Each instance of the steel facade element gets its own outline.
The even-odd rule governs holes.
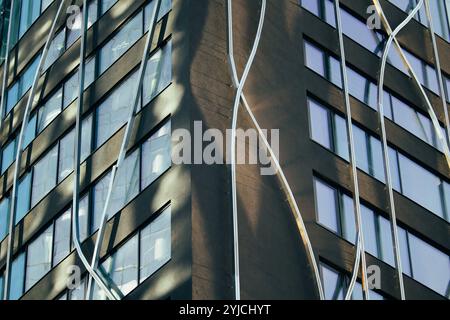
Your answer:
[[[25,111],[23,118],[16,151],[14,170],[14,176],[12,186],[12,191],[9,221],[9,230],[8,241],[5,276],[4,295],[5,300],[9,298],[10,282],[10,278],[13,250],[14,233],[17,199],[17,184],[20,172],[20,165],[23,149],[22,151],[23,138],[29,119],[30,114],[36,92],[38,82],[53,38],[56,30],[57,22],[63,13],[63,8],[67,0],[62,0],[52,24],[51,29],[46,41],[43,52],[40,58],[39,65],[37,69],[29,95]]]
[[[81,130],[82,126],[81,121],[81,115],[83,107],[84,84],[85,74],[86,35],[88,20],[87,0],[83,0],[82,28],[81,32],[80,63],[78,73],[79,78],[77,110],[76,115],[75,139],[74,148],[74,170],[73,193],[73,201],[72,208],[73,214],[72,225],[73,243],[79,257],[91,277],[94,278],[100,289],[101,288],[110,299],[115,300],[119,299],[120,295],[109,289],[108,281],[100,276],[90,265],[81,248],[79,237],[80,237],[79,226],[79,204],[80,164],[81,142]]]
[[[342,23],[339,0],[335,0],[335,10],[341,60],[341,71],[343,82],[344,96],[346,111],[346,118],[348,142],[350,154],[351,175],[353,179],[353,186],[354,190],[353,195],[353,201],[355,216],[355,225],[357,229],[357,245],[355,255],[355,260],[351,279],[345,298],[347,300],[351,299],[352,293],[357,279],[360,262],[361,262],[362,285],[363,291],[363,297],[366,299],[370,299],[368,286],[367,285],[367,273],[365,253],[364,239],[362,223],[359,187],[357,170],[356,155],[354,140],[352,120],[352,115],[350,101],[348,78],[347,73],[345,49],[344,45]]]
[[[237,88],[241,88],[239,95],[237,95],[237,105],[235,109],[239,107],[239,100],[243,103],[265,146],[269,152],[272,160],[277,169],[277,174],[283,186],[283,191],[285,192],[298,227],[300,235],[306,250],[308,260],[313,270],[313,273],[320,299],[324,301],[324,294],[320,275],[318,267],[309,237],[303,219],[288,181],[278,160],[265,135],[262,131],[248,103],[243,90],[243,85],[246,83],[244,77],[240,82],[238,78],[234,56],[233,29],[232,1],[229,0],[227,4],[228,22],[228,58],[232,76],[233,85]],[[237,239],[238,234],[237,223],[237,211],[233,211],[234,225],[235,253],[235,270],[239,271],[239,255]],[[266,1],[262,0],[261,18],[260,21],[261,28],[258,28],[258,32],[255,41],[259,41],[261,34],[262,26],[265,10]],[[240,299],[240,291],[239,272],[235,277],[235,291],[236,299]]]
[[[154,37],[155,27],[158,20],[158,15],[161,5],[161,0],[153,0],[156,1],[152,14],[144,50],[141,61],[139,72],[139,80],[135,90],[133,101],[133,105],[129,113],[124,136],[116,164],[112,168],[106,200],[104,205],[99,229],[95,245],[92,261],[90,266],[94,271],[94,273],[99,273],[98,266],[98,262],[105,231],[106,224],[108,219],[108,212],[110,200],[112,193],[117,172],[125,159],[128,144],[131,137],[132,129],[135,121],[135,117],[138,105],[140,101],[140,94],[148,61],[148,55],[150,50],[153,37]],[[89,276],[87,294],[87,298],[91,299],[93,294],[92,277]]]
[[[238,85],[233,108],[231,144],[231,173],[232,195],[233,225],[234,247],[235,286],[235,296],[236,300],[240,300],[240,282],[239,252],[238,229],[237,195],[236,176],[236,133],[238,112],[243,89],[257,52],[264,23],[266,4],[266,0],[262,0],[261,5],[261,10],[257,33],[255,39],[249,59],[245,67],[241,80]],[[228,8],[231,9],[231,0],[228,0]],[[229,17],[233,15],[230,9],[229,13]],[[229,24],[229,27],[232,31],[232,25]]]

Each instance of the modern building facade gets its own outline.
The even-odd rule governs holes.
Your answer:
[[[111,175],[119,155],[140,79],[140,67],[148,33],[153,29],[135,115],[125,157],[114,180],[97,270],[118,299],[235,299],[238,287],[241,299],[321,299],[343,299],[352,281],[359,229],[363,235],[365,265],[379,269],[379,286],[369,291],[369,299],[402,299],[431,299],[448,299],[450,295],[450,171],[448,159],[448,110],[450,99],[450,2],[429,0],[437,51],[433,47],[425,6],[396,37],[432,107],[432,112],[394,47],[389,52],[382,93],[385,120],[380,121],[377,98],[381,59],[388,36],[387,28],[369,29],[367,20],[378,16],[371,0],[356,1],[344,0],[237,0],[231,1],[232,24],[227,0],[89,0],[85,44],[83,104],[78,108],[79,77],[82,24],[74,6],[82,7],[83,1],[13,1],[1,1],[2,62],[0,70],[2,89],[0,205],[0,287],[4,299],[107,299],[109,294],[94,284],[92,294],[87,292],[89,274],[74,243],[79,238],[83,254],[90,262],[99,233]],[[194,134],[194,122],[201,121],[204,130],[214,128],[224,132],[231,127],[236,90],[230,69],[230,30],[232,34],[238,76],[243,75],[262,17],[264,22],[257,52],[244,87],[246,99],[260,128],[279,129],[279,162],[294,199],[288,196],[279,175],[262,176],[258,165],[238,165],[236,173],[237,211],[233,204],[229,164],[175,164],[170,159],[181,143],[171,133],[182,128]],[[393,29],[407,17],[407,13],[422,1],[379,1]],[[238,128],[255,128],[250,115],[242,106],[238,113]],[[354,185],[348,136],[353,137],[357,169],[358,193]],[[351,299],[363,299],[362,273],[358,274]],[[78,214],[73,213],[74,179],[80,174]],[[81,135],[79,171],[76,162],[77,110]],[[358,229],[354,199],[359,194],[361,223]],[[294,201],[299,207],[306,234],[291,205]],[[45,59],[41,59],[48,36],[55,31]],[[348,134],[347,106],[351,109],[352,135]],[[36,73],[40,71],[34,97],[29,98]],[[387,150],[390,168],[387,180],[383,153]],[[23,149],[19,162],[15,176],[17,151]],[[152,12],[160,9],[153,28]],[[75,286],[70,285],[75,276],[80,276]],[[349,93],[349,106],[345,98],[345,87]],[[393,203],[389,197],[389,185],[393,191]],[[10,7],[15,17],[9,24]],[[11,206],[14,190],[18,200]],[[72,226],[78,219],[79,233]],[[383,144],[384,126],[388,144]],[[441,73],[436,72],[439,56]],[[392,223],[393,207],[397,225]]]

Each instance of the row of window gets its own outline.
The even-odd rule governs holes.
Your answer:
[[[320,266],[320,271],[323,284],[324,294],[326,300],[344,300],[350,282],[350,278],[345,274],[336,270],[336,269],[321,261]],[[358,282],[356,282],[351,298],[353,300],[363,300],[363,294],[362,285]],[[370,300],[386,300],[380,293],[370,290]]]
[[[124,207],[142,191],[171,167],[171,124],[169,120],[138,148],[127,156],[123,164],[119,169],[113,187],[108,214],[109,219]],[[71,229],[72,211],[70,207],[60,215],[42,232],[14,259],[11,274],[11,284],[10,299],[18,299],[55,266],[65,258],[72,250],[72,234]],[[145,241],[142,251],[145,263],[141,269],[141,281],[156,271],[155,265],[167,260],[167,251],[170,258],[170,243],[167,239],[167,223],[171,222],[164,214],[145,230],[140,233]],[[84,241],[87,237],[97,231],[108,191],[110,172],[96,182],[89,192],[81,197],[79,206],[80,240]],[[122,268],[110,264],[112,258],[102,263],[107,273]],[[118,260],[121,261],[129,256],[125,254]],[[118,281],[123,280],[120,276],[112,279]],[[130,270],[124,270],[124,275],[129,274]],[[157,235],[164,234],[161,241]],[[124,291],[130,286],[125,284]],[[168,235],[170,240],[170,227]]]
[[[154,220],[147,226],[139,231],[122,245],[112,254],[100,264],[100,270],[124,296],[128,294],[141,283],[156,272],[171,259],[171,208],[168,207]],[[75,288],[64,293],[58,300],[85,300],[86,296],[87,286],[86,278],[83,278]],[[96,300],[106,300],[107,298],[103,291],[95,284],[93,298]]]
[[[387,37],[383,34],[377,31],[368,28],[365,22],[355,17],[345,9],[341,7],[342,25],[343,33],[357,43],[373,53],[381,57]],[[421,83],[423,85],[438,95],[439,91],[437,76],[435,68],[414,55],[407,50],[403,49],[404,53],[411,64]],[[335,27],[336,23],[334,8],[334,2],[331,0],[302,0],[302,6],[329,24]],[[395,47],[392,47],[388,57],[388,62],[393,66],[407,75],[409,75],[408,71],[404,65],[400,56]],[[447,99],[450,103],[450,78],[444,76],[444,81],[447,86]]]
[[[450,184],[408,158],[390,146],[389,153],[393,186],[395,190],[414,201],[445,220],[450,221]],[[313,99],[308,98],[311,139],[348,161],[349,157],[348,143],[346,121],[343,117],[333,112]],[[382,145],[380,140],[357,126],[353,125],[356,160],[357,167],[384,183],[385,179]]]
[[[407,230],[398,226],[398,232],[403,272],[414,279],[442,295],[447,296],[450,292],[450,257],[446,254],[412,234]],[[341,236],[354,245],[356,238],[355,218],[352,198],[343,192],[320,179],[315,177],[314,184],[317,221],[333,232]],[[367,252],[394,267],[394,253],[393,249],[391,227],[388,219],[361,203],[361,208],[365,247]]]
[[[18,197],[16,215],[16,224],[20,221],[32,207],[36,205],[42,198],[73,171],[74,136],[74,128],[68,133],[62,137],[58,143],[46,153],[20,181],[18,187]],[[121,82],[95,110],[84,118],[82,125],[81,160],[85,160],[92,152],[103,144],[118,130],[126,123],[130,105],[137,81],[138,72],[134,71],[128,78]],[[171,83],[171,41],[166,44],[149,58],[144,79],[141,101],[142,105],[146,105],[165,88]],[[0,221],[6,220],[8,215],[8,198],[5,196],[0,206],[0,216]],[[6,236],[7,225],[0,224],[0,240]]]
[[[429,1],[430,9],[433,20],[433,25],[435,33],[437,34],[448,42],[450,42],[450,25],[449,21],[450,11],[450,2],[447,0],[441,1]],[[408,13],[418,4],[418,0],[388,0],[399,8]],[[425,8],[424,4],[414,18],[422,24],[428,28],[428,20]]]
[[[425,142],[442,152],[443,148],[440,141],[438,139],[431,119],[415,109],[388,91],[383,89],[384,98],[383,103],[385,117],[403,128]],[[323,49],[309,41],[305,39],[304,43],[305,61],[305,65],[340,88],[342,88],[342,78],[340,65],[340,61]],[[352,96],[377,112],[377,92],[378,88],[376,84],[359,73],[347,65],[347,74],[348,78],[349,92]],[[441,124],[441,129],[444,134],[445,130]]]

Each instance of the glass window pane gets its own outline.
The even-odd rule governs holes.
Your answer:
[[[342,195],[341,202],[342,200],[342,213],[341,217],[342,235],[346,240],[354,244],[356,240],[355,214],[353,202],[353,199],[346,195]]]
[[[30,203],[31,181],[31,174],[27,174],[20,182],[18,186],[17,196],[15,224],[17,224],[26,214],[29,211],[30,207]]]
[[[66,136],[61,139],[59,147],[60,147],[59,160],[59,171],[58,182],[60,182],[73,172],[73,168],[74,158],[75,128],[66,135]],[[82,125],[81,144],[81,148],[80,161],[82,162],[90,155],[91,147],[92,115],[83,120]]]
[[[5,146],[2,153],[2,161],[1,174],[5,174],[4,173],[11,165],[15,160],[17,144],[16,146],[16,139],[14,139]]]
[[[89,232],[89,227],[88,223],[89,215],[89,193],[81,198],[79,206],[79,212],[78,214],[79,218],[80,242],[82,242],[87,239],[90,233]]]
[[[79,80],[78,76],[78,72],[77,72],[69,78],[64,84],[64,108],[68,107],[72,101],[73,101],[77,98],[78,94],[78,84]]]
[[[13,86],[8,89],[7,96],[7,102],[5,114],[8,114],[13,108],[19,100],[19,84],[17,81]]]
[[[338,272],[323,264],[320,265],[321,270],[324,289],[325,299],[328,300],[344,300],[344,280]]]
[[[331,136],[329,122],[329,113],[327,109],[321,106],[314,101],[308,98],[309,113],[310,117],[310,122],[311,138],[318,143],[330,150],[332,150]]]
[[[342,87],[342,79],[340,61],[333,57],[329,56],[327,60],[327,67],[326,65],[328,75],[327,79],[340,88]]]
[[[10,208],[9,203],[10,203],[9,198],[4,198],[0,203],[0,241],[1,241],[6,237],[9,232],[9,211]]]
[[[133,94],[137,76],[135,72],[131,77],[124,82],[117,88],[113,92],[97,109],[97,123],[96,128],[97,130],[96,141],[97,148],[110,138],[120,127],[124,125],[127,120],[130,108],[132,107],[130,102]]]
[[[30,119],[24,133],[23,139],[23,143],[24,147],[26,147],[34,140],[36,135],[37,120],[37,116],[35,113]]]
[[[143,29],[142,28],[143,15],[142,11],[141,11],[121,28],[119,32],[100,49],[100,75],[104,72],[124,53],[142,36]]]
[[[373,176],[380,181],[382,182],[386,181],[384,179],[385,174],[384,170],[384,166],[383,151],[381,141],[373,137],[370,137],[370,141],[371,159],[369,170],[371,175]]]
[[[39,109],[38,133],[42,132],[61,112],[62,100],[62,89],[60,89],[54,93],[50,99]]]
[[[409,246],[407,236],[407,232],[402,228],[397,226],[398,234],[400,251],[402,264],[403,273],[409,276],[412,276],[411,270],[410,259],[409,250]]]
[[[315,187],[316,201],[316,212],[318,220],[320,223],[336,233],[338,233],[339,229],[338,220],[337,195],[337,191],[329,186],[325,184],[317,179],[315,179],[314,183]]]
[[[62,214],[55,222],[55,230],[53,254],[53,265],[55,266],[60,262],[70,253],[71,245],[71,210],[68,210]]]
[[[13,260],[11,268],[10,288],[9,297],[10,300],[18,300],[22,295],[24,290],[24,286],[25,278],[24,280],[25,272],[25,253],[21,253],[17,258]]]
[[[31,202],[33,207],[56,185],[57,177],[57,170],[58,150],[57,146],[55,146],[40,160],[35,164],[33,171],[32,201]]]
[[[324,57],[324,53],[319,49],[317,47],[306,41],[304,42],[305,46],[305,65],[322,76],[325,76]]]
[[[361,208],[362,222],[363,226],[365,250],[372,255],[379,258],[377,247],[377,234],[375,222],[376,217],[373,211],[366,207],[362,205]]]
[[[44,71],[48,69],[63,53],[65,50],[65,38],[66,28],[65,28],[55,36],[52,41],[50,45],[50,47],[48,51],[47,57],[44,63],[43,70]]]
[[[142,145],[142,170],[141,174],[142,188],[145,188],[158,178],[164,172],[171,167],[171,123],[170,121],[165,124]]]
[[[120,210],[136,196],[139,192],[139,180],[140,174],[139,169],[139,162],[140,158],[138,149],[136,151],[126,157],[124,161],[119,169],[116,174],[116,177],[114,183],[109,206],[108,214],[109,218]]]
[[[413,278],[429,287],[442,295],[447,295],[450,281],[450,261],[448,255],[435,248],[413,235],[409,233],[409,240],[411,251]]]
[[[28,246],[27,254],[26,269],[26,277],[25,292],[29,289],[43,277],[51,268],[52,251],[53,229],[53,225],[46,230],[36,239]]]
[[[156,1],[152,1],[148,4],[147,4],[144,10],[145,18],[144,16],[145,21],[144,28],[145,32],[149,29],[149,25],[151,21],[151,15],[154,9],[154,5],[156,4]],[[160,19],[166,15],[170,10],[172,6],[171,0],[162,0],[161,2],[160,9],[158,17],[158,19]]]
[[[399,168],[398,159],[398,154],[393,148],[389,147],[388,146],[388,151],[389,161],[390,167],[393,189],[399,192],[401,192],[401,184]]]
[[[368,152],[367,137],[365,132],[357,126],[353,125],[353,130],[355,147],[356,159],[357,167],[363,171],[367,173],[369,173],[369,165]]]
[[[140,282],[144,281],[145,279],[149,277],[170,260],[171,256],[171,209],[169,207],[148,226],[141,231],[140,236]]]
[[[117,1],[118,0],[102,0],[100,1],[101,9],[101,15],[102,15],[112,7]]]
[[[143,82],[143,102],[145,106],[149,102],[165,88],[169,85],[172,79],[171,47],[171,42],[168,42],[163,48],[159,50],[149,58]]]
[[[100,180],[95,186],[93,192],[93,212],[91,229],[91,233],[94,233],[99,228],[106,198],[109,186],[111,172],[110,172]]]
[[[19,37],[22,37],[23,35],[28,29],[34,21],[38,18],[40,14],[40,10],[41,0],[22,0],[21,3],[20,20]]]
[[[400,172],[402,184],[403,192],[404,195],[415,201],[437,215],[443,218],[443,212],[439,189],[441,182],[439,178],[414,162],[410,160],[401,154],[399,154]]]
[[[132,291],[138,284],[138,237],[136,234],[123,245],[110,257],[101,264],[101,267],[105,273],[121,291],[125,295]]]
[[[345,119],[341,117],[336,114],[334,114],[334,137],[335,152],[341,157],[348,161],[349,161],[349,150],[348,139],[346,119]]]
[[[380,254],[383,261],[393,266],[395,265],[393,243],[390,223],[387,219],[381,216],[378,216],[379,230],[380,247],[381,251]]]

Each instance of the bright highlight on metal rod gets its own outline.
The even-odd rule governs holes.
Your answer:
[[[265,135],[262,131],[250,107],[242,90],[239,98],[244,105],[264,144],[270,154],[271,158],[277,169],[277,174],[284,187],[283,189],[287,194],[288,201],[295,218],[300,234],[302,240],[307,253],[308,260],[313,270],[314,280],[315,280],[320,300],[325,300],[319,270],[315,258],[311,243],[301,214],[290,186],[285,176],[282,168]],[[228,55],[229,65],[231,70],[232,80],[235,87],[238,88],[240,83],[237,73],[234,56],[233,33],[232,4],[230,0],[228,0]],[[238,282],[235,287],[236,293],[236,297],[240,296],[240,283]],[[237,229],[234,229],[235,238],[236,240]],[[234,281],[239,281],[239,277],[237,276]],[[236,251],[235,253],[235,266],[236,264]],[[240,267],[238,263],[236,267]]]
[[[357,232],[357,241],[354,264],[350,283],[344,299],[347,300],[351,299],[351,298],[357,278],[360,264],[361,264],[362,283],[363,293],[363,297],[368,300],[370,299],[369,291],[367,283],[367,271],[365,255],[364,237],[362,224],[360,198],[356,158],[356,154],[354,140],[349,90],[347,71],[345,50],[343,36],[342,22],[340,8],[340,0],[335,0],[335,10],[341,60],[341,64],[340,65],[343,82],[344,96],[346,111],[346,119],[348,143],[350,156],[351,174],[353,181],[354,192],[353,193],[353,200],[355,219],[355,224]]]

